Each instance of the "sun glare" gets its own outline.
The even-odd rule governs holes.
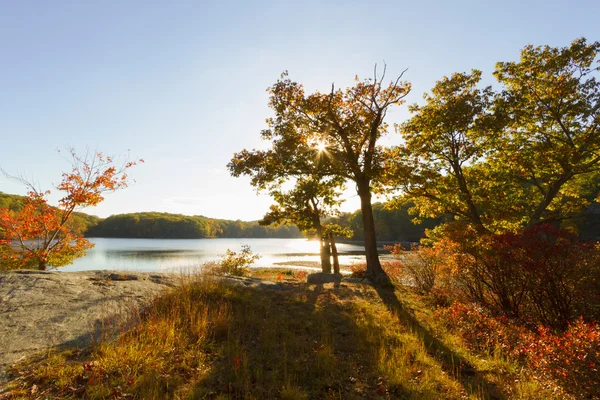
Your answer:
[[[326,151],[327,146],[326,145],[323,141],[319,141],[316,147],[319,152],[323,152]]]

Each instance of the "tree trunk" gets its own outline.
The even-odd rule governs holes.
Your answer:
[[[45,271],[47,267],[47,263],[46,260],[40,259],[38,261],[38,270],[43,271]]]
[[[480,233],[489,233],[489,231],[484,225],[482,221],[478,210],[475,204],[470,190],[469,189],[460,164],[456,161],[452,166],[459,185],[459,189],[462,194],[467,205],[468,209],[469,218],[475,226],[476,230]]]
[[[331,251],[333,260],[333,266],[334,274],[340,274],[340,269],[338,255],[337,248],[336,246],[334,237],[332,232],[330,230],[329,234],[329,238],[331,247]]]
[[[378,254],[375,229],[371,199],[371,193],[368,181],[363,183],[359,181],[357,184],[357,191],[361,201],[361,206],[365,247],[367,267],[366,268],[366,277],[370,279],[373,283],[384,283],[389,281],[387,274],[383,270],[380,263]]]
[[[321,236],[320,241],[320,252],[322,272],[330,274],[331,272],[331,263],[330,256],[331,256],[329,239],[327,234]]]
[[[541,201],[536,207],[529,221],[526,226],[527,229],[531,228],[540,223],[543,214],[546,210],[550,204],[558,194],[561,188],[572,176],[567,175],[563,174],[558,180],[553,182],[548,189],[544,197]]]

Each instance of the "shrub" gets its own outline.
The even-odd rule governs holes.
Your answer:
[[[504,356],[514,359],[531,368],[538,376],[548,378],[558,383],[567,391],[578,397],[585,398],[596,398],[600,392],[600,333],[600,329],[596,324],[584,322],[581,318],[571,324],[564,333],[554,333],[548,328],[542,326],[532,331],[510,321],[505,317],[496,318],[478,306],[455,303],[450,307],[436,311],[436,317],[445,323],[446,328],[460,335],[471,350],[490,353],[500,350]]]
[[[400,263],[393,261],[395,262],[382,262],[381,264],[383,269],[393,283],[402,283],[403,281],[402,268]],[[356,278],[364,279],[366,276],[366,263],[362,262],[363,263],[354,263],[348,266],[351,272],[351,277]]]
[[[226,254],[222,258],[220,262],[220,272],[223,273],[236,276],[242,276],[245,274],[247,267],[251,265],[260,258],[259,254],[253,254],[249,245],[242,245],[241,250],[239,253],[227,249]]]
[[[405,279],[403,267],[401,262],[395,260],[393,261],[385,261],[381,262],[382,268],[388,276],[392,283],[404,284],[406,279]]]
[[[561,335],[553,334],[549,328],[542,327],[532,341],[524,345],[523,353],[528,355],[528,363],[540,373],[560,382],[565,389],[573,393],[581,394],[588,398],[595,398],[592,396],[600,396],[600,349],[600,328],[594,323],[585,323],[581,318],[576,321]]]
[[[437,307],[449,307],[453,301],[456,297],[449,287],[445,286],[436,286],[427,294],[427,299],[432,306]]]
[[[354,263],[349,266],[349,267],[351,271],[351,277],[355,278],[359,278],[362,279],[366,277],[366,264],[364,263]]]
[[[494,311],[499,311],[510,317],[517,317],[524,299],[525,285],[518,263],[513,257],[519,252],[514,252],[515,248],[510,246],[503,246],[503,241],[495,242],[497,237],[493,235],[481,235],[469,226],[463,226],[456,224],[448,224],[436,233],[440,236],[434,244],[440,248],[444,248],[451,255],[445,260],[451,273],[457,290],[461,292],[463,300],[478,303]]]
[[[399,260],[398,266],[402,272],[408,279],[410,284],[417,288],[421,293],[429,293],[434,288],[437,279],[445,265],[444,261],[447,256],[445,251],[441,248],[435,245],[430,247],[420,246],[414,247],[410,250],[405,250],[401,244],[396,244],[393,246],[384,246],[395,257]]]
[[[305,280],[308,274],[308,272],[306,271],[299,271],[295,276],[295,278],[302,281],[303,280]]]
[[[527,330],[517,325],[510,323],[506,317],[494,318],[491,314],[481,307],[474,304],[464,304],[455,302],[450,307],[437,310],[436,315],[439,320],[444,322],[447,328],[458,334],[465,340],[466,344],[470,349],[491,354],[499,349],[501,349],[505,355],[519,355],[518,348],[522,339],[527,336]]]
[[[444,248],[452,255],[444,259],[449,271],[453,271],[453,277],[456,287],[468,301],[474,301],[488,308],[495,313],[502,313],[511,318],[518,318],[532,326],[544,325],[563,330],[580,315],[592,320],[599,317],[600,253],[598,246],[580,242],[569,232],[546,225],[541,225],[518,233],[481,234],[466,226],[448,225],[439,234],[435,244],[440,252]]]

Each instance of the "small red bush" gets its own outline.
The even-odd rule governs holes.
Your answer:
[[[404,275],[402,263],[397,261],[388,262],[382,262],[382,267],[392,282],[399,283],[403,283],[404,279]]]
[[[392,246],[384,246],[397,260],[395,269],[401,283],[407,282],[412,285],[422,293],[430,293],[439,282],[440,278],[446,271],[446,260],[450,254],[445,247],[435,244],[432,246],[414,246],[410,250],[406,250],[401,244],[396,244]]]
[[[361,278],[359,279],[365,278],[366,274],[366,264],[364,263],[354,263],[349,266],[349,267],[351,271],[351,276],[355,278]]]
[[[296,279],[300,280],[304,280],[308,274],[308,272],[304,271],[299,271],[295,276]]]
[[[523,343],[522,352],[527,355],[527,360],[530,366],[545,375],[554,379],[562,384],[565,389],[584,395],[588,398],[600,398],[600,329],[596,324],[584,322],[582,318],[575,322],[561,335],[554,334],[547,328],[540,328],[538,334],[530,336],[533,340],[528,343]]]
[[[455,303],[447,308],[437,310],[436,314],[440,320],[445,321],[447,328],[459,334],[465,341],[467,346],[472,350],[488,353],[492,353],[500,348],[506,355],[515,355],[519,353],[518,348],[523,337],[528,333],[526,329],[509,322],[505,316],[498,318],[492,316],[480,307],[473,304],[469,305],[459,303]]]
[[[600,398],[600,338],[600,328],[595,324],[587,323],[580,319],[575,322],[562,334],[554,334],[549,328],[541,327],[536,331],[526,329],[502,317],[494,318],[479,307],[455,303],[450,307],[436,311],[438,318],[446,322],[447,328],[460,335],[471,350],[489,353],[501,349],[504,355],[526,365],[539,375],[553,380],[561,385],[566,391],[584,398]]]

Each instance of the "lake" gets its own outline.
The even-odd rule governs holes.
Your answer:
[[[75,260],[73,264],[59,269],[63,271],[102,270],[128,270],[152,272],[178,272],[199,266],[207,262],[218,260],[228,249],[239,252],[242,245],[249,245],[254,253],[261,256],[254,266],[271,267],[291,266],[310,269],[307,265],[318,265],[319,259],[319,242],[302,239],[160,239],[135,239],[91,238],[90,241],[96,246],[87,252],[86,256]],[[345,265],[364,261],[364,247],[352,244],[336,244],[340,255],[340,264]]]

